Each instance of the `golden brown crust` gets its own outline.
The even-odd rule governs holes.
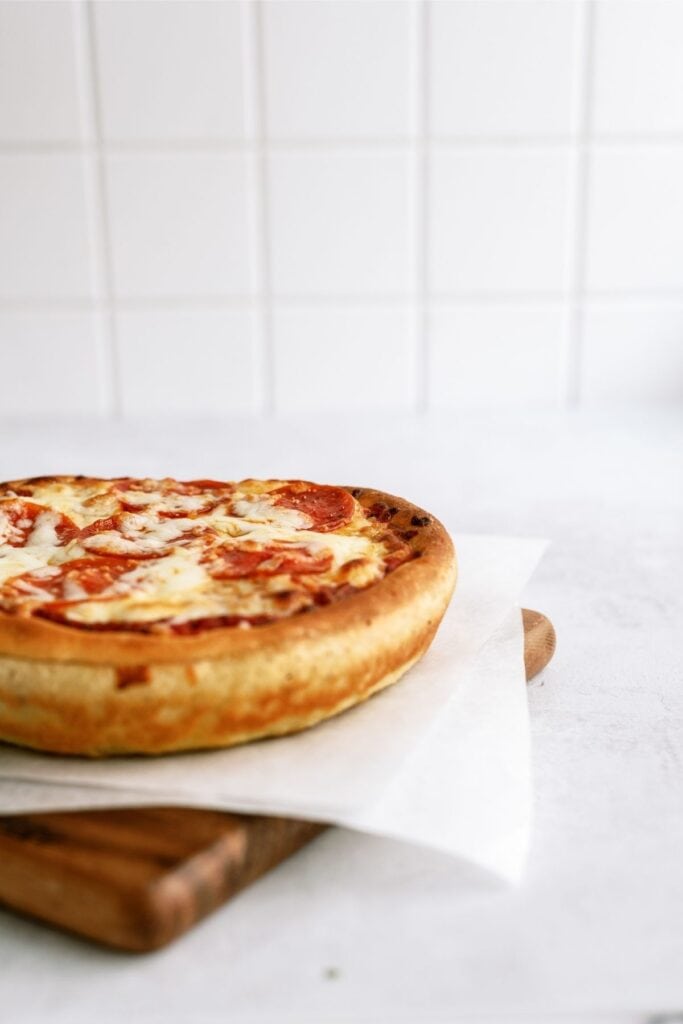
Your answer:
[[[371,489],[349,488],[360,503],[386,519],[416,555],[377,583],[328,606],[247,630],[219,627],[188,636],[86,629],[0,612],[0,738],[50,751],[96,755],[131,752],[150,753],[225,745],[301,729],[358,702],[400,677],[426,650],[445,611],[455,583],[456,569],[453,546],[443,526],[428,513],[403,499]]]

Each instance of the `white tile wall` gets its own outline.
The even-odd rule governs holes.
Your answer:
[[[595,129],[604,134],[676,132],[683,132],[683,63],[681,56],[683,33],[683,5],[675,0],[650,0],[646,3],[629,1],[620,3],[602,1],[597,8],[595,50]]]
[[[431,63],[432,129],[437,136],[543,135],[566,134],[575,128],[576,106],[575,102],[576,52],[580,5],[569,2],[488,0],[478,3],[435,3],[432,9],[431,28],[432,58]]]
[[[82,131],[78,85],[78,66],[72,4],[57,2],[48,4],[8,2],[0,4],[0,138],[3,143],[22,142],[54,142],[79,140]]]
[[[375,407],[380,409],[407,410],[414,408],[416,372],[415,362],[414,319],[409,309],[394,307],[373,307],[333,306],[322,308],[297,308],[281,309],[276,312],[274,325],[275,353],[276,409],[285,412],[320,412],[335,408],[355,411]]]
[[[0,216],[0,296],[8,300],[85,298],[91,294],[89,230],[83,160],[75,153],[0,153],[0,193],[2,208]]]
[[[680,400],[683,387],[683,61],[683,3],[621,0],[346,0],[59,2],[11,1],[0,4],[0,413],[205,414],[391,409]]]
[[[103,134],[105,139],[114,141],[219,140],[244,138],[246,133],[242,25],[245,11],[241,3],[180,3],[137,0],[134,4],[116,1],[94,3],[96,49]]]
[[[415,85],[413,71],[415,60],[415,7],[412,3],[369,0],[352,5],[345,0],[328,0],[324,3],[276,0],[264,3],[265,85],[268,135],[274,139],[384,139],[409,135],[414,127]]]
[[[481,403],[481,381],[485,379],[490,400],[498,406],[555,406],[561,399],[567,340],[567,318],[565,308],[560,305],[542,307],[506,306],[502,305],[482,306],[461,304],[456,307],[435,307],[432,313],[432,346],[430,362],[431,392],[435,406],[442,409],[476,406]]]
[[[0,312],[0,352],[2,356],[3,371],[0,375],[0,415],[43,417],[53,414],[77,415],[98,414],[105,410],[105,401],[102,383],[102,342],[100,318],[92,312]]]
[[[493,146],[474,149],[437,147],[433,150],[430,202],[431,213],[429,266],[431,286],[436,293],[464,291],[560,291],[568,285],[571,154],[569,147],[542,149]]]
[[[408,153],[364,152],[326,148],[324,152],[275,152],[268,161],[273,289],[276,295],[403,294],[412,290],[414,280],[411,159]]]
[[[674,306],[623,308],[592,303],[585,312],[585,375],[584,392],[586,402],[593,405],[609,401],[631,403],[647,399],[651,401],[664,400],[683,402],[683,301]]]
[[[258,409],[258,379],[257,375],[258,341],[253,311],[238,309],[182,310],[152,309],[117,313],[117,330],[121,351],[121,371],[125,413],[136,415],[173,414],[189,415],[200,409],[207,415],[218,416],[231,412],[252,413]]]
[[[587,276],[589,287],[597,289],[614,289],[623,292],[634,290],[683,289],[683,143],[652,146],[621,145],[595,148],[590,159]]]
[[[120,297],[193,297],[246,294],[253,289],[250,219],[250,177],[248,173],[249,157],[242,154],[201,154],[189,153],[114,155],[106,159],[107,196],[114,292]]]

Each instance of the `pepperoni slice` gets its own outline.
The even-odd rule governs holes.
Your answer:
[[[34,597],[43,601],[51,599],[50,603],[72,603],[98,596],[108,589],[120,576],[137,567],[137,562],[129,559],[109,558],[79,558],[58,566],[50,566],[14,577],[6,581],[2,589],[3,596]]]
[[[306,483],[297,481],[275,490],[271,494],[277,505],[299,511],[310,517],[313,523],[312,529],[319,532],[330,532],[348,524],[354,515],[354,500],[350,493],[339,487]]]
[[[238,579],[254,576],[272,576],[284,574],[295,575],[326,572],[332,565],[332,554],[327,551],[312,553],[303,548],[288,547],[273,545],[256,550],[251,550],[225,545],[209,553],[207,560],[209,573],[214,579],[223,580]]]
[[[81,545],[90,552],[101,555],[142,559],[160,557],[170,553],[175,545],[182,542],[183,538],[196,535],[197,529],[191,520],[167,522],[152,516],[123,512],[96,521],[81,531],[79,538]]]
[[[77,526],[64,514],[50,510],[36,503],[17,498],[0,500],[0,544],[8,544],[14,547],[23,547],[27,544],[46,544],[54,546],[64,545],[77,536],[79,531]]]
[[[20,499],[11,499],[0,502],[0,543],[8,544],[14,547],[23,547],[34,528],[37,517],[43,510],[40,505]]]

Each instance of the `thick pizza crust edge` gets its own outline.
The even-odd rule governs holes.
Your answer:
[[[335,604],[254,629],[216,628],[191,637],[86,630],[0,613],[0,739],[51,752],[96,756],[131,753],[151,754],[232,745],[257,738],[295,732],[352,706],[399,679],[426,651],[448,605],[456,580],[455,552],[445,528],[429,514],[398,497],[356,488],[363,505],[379,501],[398,509],[391,526],[405,531],[415,519],[427,521],[409,542],[417,555],[376,584]]]

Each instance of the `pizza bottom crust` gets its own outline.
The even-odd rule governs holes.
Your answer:
[[[292,714],[260,725],[237,725],[227,733],[224,726],[196,728],[194,732],[185,734],[182,741],[169,738],[175,728],[182,727],[181,717],[168,715],[166,723],[157,722],[154,731],[158,741],[151,743],[149,725],[144,726],[144,736],[136,741],[129,721],[125,725],[125,739],[119,735],[115,723],[110,722],[106,728],[93,722],[88,723],[90,742],[84,743],[83,717],[79,710],[73,709],[72,713],[54,715],[49,707],[42,708],[38,714],[30,713],[22,719],[14,710],[6,723],[0,707],[0,729],[6,742],[33,749],[57,754],[80,755],[91,757],[132,754],[156,754],[239,745],[251,741],[299,732],[365,701],[374,694],[398,681],[422,657],[422,651],[401,667],[393,670],[374,682],[362,693],[355,692],[338,697],[324,708],[320,707],[307,713]],[[78,723],[81,738],[78,742],[64,730],[67,721]]]
[[[302,623],[289,643],[270,647],[266,641],[247,656],[223,657],[179,663],[118,667],[106,665],[0,656],[0,740],[44,751],[95,757],[136,753],[151,754],[229,746],[252,740],[299,731],[355,705],[398,680],[426,652],[449,602],[455,579],[455,567],[449,567],[432,585],[374,619],[352,623],[342,630],[322,633]]]

